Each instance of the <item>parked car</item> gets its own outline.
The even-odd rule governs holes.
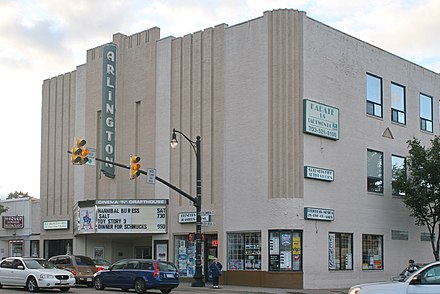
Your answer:
[[[53,288],[61,290],[63,292],[69,291],[71,287],[75,286],[75,279],[72,273],[65,270],[57,269],[55,265],[41,258],[8,257],[0,262],[0,289],[5,285],[16,286],[22,286],[26,288],[31,292],[37,292],[41,288]]]
[[[410,275],[418,269],[419,269],[429,264],[430,263],[423,263],[419,264],[415,264],[415,268],[417,269],[411,272],[407,270],[407,267],[406,267],[400,272],[399,276],[393,277],[392,280],[404,281],[402,280],[406,279],[406,277]]]
[[[49,259],[49,261],[55,264],[59,268],[66,269],[72,272],[76,280],[76,284],[84,284],[89,287],[93,287],[93,279],[94,275],[97,271],[95,264],[91,258],[86,256],[78,255],[57,255],[59,256],[54,256]]]
[[[107,287],[112,288],[121,288],[124,292],[130,289],[134,289],[139,294],[144,293],[148,290],[153,289],[157,289],[164,293],[169,293],[179,285],[179,275],[176,267],[173,263],[159,260],[143,259],[123,259],[111,265],[108,270],[102,270],[97,272],[94,277],[94,285],[97,290],[102,290]]]
[[[440,262],[439,261],[428,264],[399,281],[370,283],[362,284],[351,287],[348,293],[351,294],[381,294],[385,293],[402,294],[411,294],[422,293],[427,294],[440,293]]]
[[[104,269],[108,269],[108,268],[111,264],[110,262],[104,259],[93,259],[94,262],[96,266],[98,272],[99,271]]]

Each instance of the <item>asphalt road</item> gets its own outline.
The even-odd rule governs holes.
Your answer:
[[[61,292],[57,289],[42,289],[37,293],[59,294],[57,293],[76,294],[106,294],[110,293],[117,294],[122,294],[126,293],[135,294],[137,293],[132,289],[127,292],[124,292],[120,289],[113,289],[109,288],[104,290],[99,290],[99,291],[94,288],[90,288],[81,286],[77,286],[72,288],[67,292]],[[4,286],[0,291],[1,294],[27,294],[31,293],[23,288],[17,287]],[[194,293],[192,290],[184,287],[180,289],[178,288],[173,290],[171,293],[177,293],[181,294]],[[201,289],[197,289],[197,293],[203,294],[206,293],[213,293],[208,287],[206,290]],[[150,290],[146,293],[154,293],[161,294],[160,290]],[[242,293],[247,293],[245,292],[239,292]]]

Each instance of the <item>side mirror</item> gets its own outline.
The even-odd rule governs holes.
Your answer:
[[[110,269],[110,272],[113,268],[113,266],[111,264],[108,268],[109,271]]]
[[[418,274],[416,275],[411,279],[410,284],[411,285],[416,285],[421,284],[422,280],[421,282],[421,276],[422,275]]]

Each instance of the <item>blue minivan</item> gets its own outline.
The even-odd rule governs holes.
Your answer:
[[[173,263],[159,260],[143,259],[123,259],[113,264],[106,270],[102,270],[95,273],[94,278],[94,285],[97,290],[102,290],[106,288],[119,288],[126,292],[130,289],[134,289],[137,293],[142,294],[151,289],[157,289],[164,293],[169,293],[179,285],[179,276],[177,268]]]

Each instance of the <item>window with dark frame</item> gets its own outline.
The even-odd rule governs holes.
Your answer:
[[[383,235],[376,235],[362,234],[362,270],[383,270]]]
[[[296,230],[269,230],[269,271],[302,271],[302,231]]]
[[[433,131],[433,122],[432,118],[433,116],[432,112],[433,108],[433,98],[424,94],[420,93],[420,129],[424,131],[432,133]]]
[[[329,245],[329,249],[328,266],[329,270],[353,270],[353,234],[349,233],[329,233],[329,237],[328,241]]]
[[[382,78],[367,73],[367,77],[366,86],[367,86],[366,93],[367,97],[366,98],[366,110],[367,114],[372,115],[378,117],[382,117],[382,103],[383,99],[382,98],[383,94],[382,83]]]
[[[402,124],[406,124],[406,96],[405,87],[393,82],[391,84],[391,120],[394,122]]]
[[[367,191],[377,193],[383,193],[383,152],[368,149],[367,152]]]
[[[392,155],[392,195],[395,196],[404,196],[406,192],[400,191],[399,191],[394,187],[395,183],[395,182],[400,174],[400,173],[404,172],[405,174],[406,170],[406,158],[404,157],[398,156],[396,155]]]
[[[227,264],[229,270],[261,270],[261,232],[250,232],[248,233],[229,233],[227,236],[228,243],[227,246],[228,266]]]

